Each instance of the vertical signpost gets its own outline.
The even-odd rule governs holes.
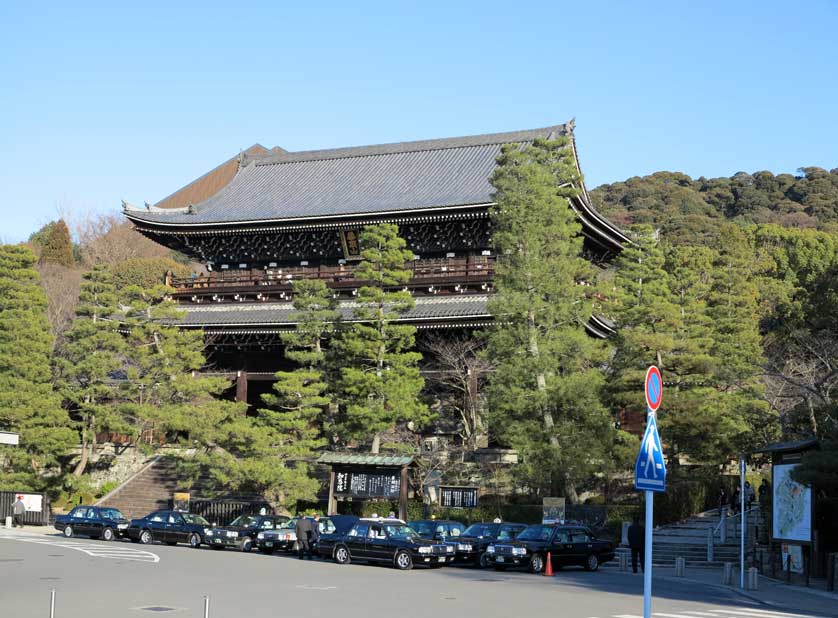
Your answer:
[[[644,388],[647,405],[647,425],[641,444],[635,467],[635,489],[645,492],[645,515],[644,572],[644,618],[650,618],[651,614],[653,516],[653,496],[655,492],[665,492],[666,482],[666,471],[660,439],[657,429],[656,414],[662,400],[662,378],[659,370],[655,365],[647,369]]]

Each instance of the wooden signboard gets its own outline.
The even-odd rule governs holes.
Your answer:
[[[366,499],[371,498],[382,498],[399,499],[401,490],[401,472],[398,468],[388,469],[377,468],[365,469],[357,469],[335,469],[334,474],[334,481],[333,492],[335,496]]]
[[[440,501],[440,506],[448,508],[474,508],[478,506],[478,488],[474,487],[464,487],[442,486],[439,491]]]

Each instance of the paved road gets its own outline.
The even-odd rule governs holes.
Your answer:
[[[57,590],[57,618],[140,618],[144,616],[202,616],[204,594],[211,596],[211,618],[265,617],[418,618],[516,618],[521,616],[575,618],[637,618],[642,616],[642,577],[605,568],[596,573],[567,569],[550,578],[510,572],[501,573],[462,568],[400,572],[390,568],[362,565],[341,566],[325,561],[301,562],[292,557],[162,546],[142,547],[125,542],[106,543],[99,541],[0,533],[0,616],[14,618],[47,617],[50,588]],[[807,612],[760,605],[734,594],[714,588],[664,581],[655,582],[654,618],[791,618],[795,615],[813,616]]]

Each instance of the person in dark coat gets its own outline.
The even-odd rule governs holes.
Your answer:
[[[724,518],[728,505],[728,497],[726,492],[724,488],[720,488],[718,496],[719,516]]]
[[[312,520],[307,517],[300,517],[297,521],[295,526],[298,548],[298,558],[301,560],[307,555],[309,559],[312,559],[311,543],[313,532]]]
[[[642,571],[645,567],[644,563],[645,551],[645,530],[644,526],[640,524],[640,517],[634,516],[632,525],[628,529],[627,534],[629,545],[631,551],[632,567],[634,573],[637,573],[638,559]]]

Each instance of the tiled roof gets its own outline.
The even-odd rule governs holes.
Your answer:
[[[325,452],[318,458],[317,463],[347,465],[374,466],[407,466],[413,464],[413,456],[397,456],[377,455],[371,454],[367,455],[336,453],[338,452]]]
[[[195,203],[193,212],[128,209],[125,214],[134,221],[169,225],[202,226],[384,213],[487,204],[494,190],[488,182],[503,144],[529,142],[538,137],[552,138],[571,133],[572,125],[566,124],[525,131],[328,150],[282,153],[248,158],[248,162],[228,185],[201,203]]]
[[[185,315],[179,323],[183,326],[279,326],[295,324],[291,317],[295,310],[291,303],[260,303],[183,305],[179,308],[185,311]],[[490,317],[487,307],[488,296],[483,294],[442,297],[421,297],[416,299],[414,307],[399,319],[412,322],[448,318],[462,319]],[[351,320],[357,303],[350,301],[340,302],[341,312],[344,320]]]
[[[155,204],[155,208],[170,209],[184,208],[204,201],[217,193],[232,181],[238,170],[240,154],[229,159],[215,168]],[[241,153],[247,156],[267,156],[276,150],[270,151],[259,144],[255,144]]]

